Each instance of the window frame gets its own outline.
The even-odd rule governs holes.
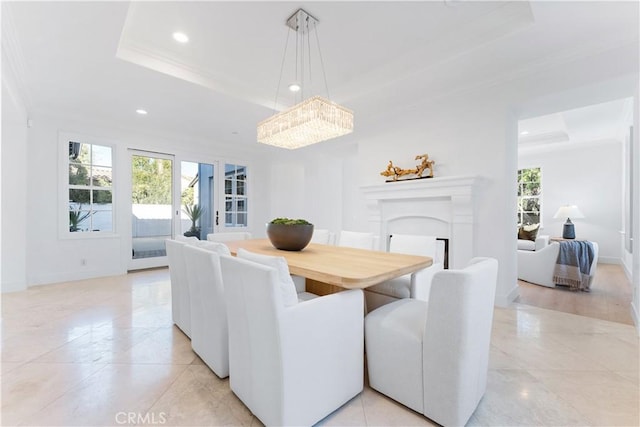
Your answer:
[[[517,169],[517,209],[518,225],[526,225],[522,218],[527,211],[520,209],[523,205],[522,201],[525,199],[529,200],[534,199],[538,199],[539,213],[539,228],[542,228],[543,218],[543,170],[541,166],[533,166],[529,167],[522,167]],[[520,180],[521,172],[527,170],[531,170],[534,169],[539,169],[539,180],[538,182],[540,191],[537,195],[531,196],[525,196],[522,187],[525,183]]]
[[[116,153],[116,143],[108,140],[79,133],[67,132],[59,132],[59,163],[60,167],[59,186],[60,193],[59,200],[59,216],[58,220],[59,228],[59,237],[65,239],[85,239],[111,237],[117,237],[116,221],[117,213],[117,197],[116,184],[117,180]],[[93,180],[86,186],[70,184],[69,179],[69,172],[71,164],[69,156],[69,142],[79,142],[93,146],[101,146],[108,147],[111,151],[111,187],[106,187],[93,185]],[[79,232],[69,231],[69,192],[73,189],[85,189],[90,192],[90,198],[92,200],[94,191],[104,191],[108,189],[111,193],[111,230],[101,230],[97,231],[91,230]],[[90,211],[96,211],[93,208],[93,201],[90,201]],[[90,164],[93,167],[93,158]]]
[[[221,195],[222,203],[221,227],[228,230],[245,230],[249,228],[249,210],[248,206],[249,198],[249,186],[248,171],[251,167],[245,162],[233,162],[225,159],[220,168],[223,176],[222,183],[222,190]],[[237,195],[238,184],[239,180],[237,179],[238,173],[238,167],[244,168],[244,179],[239,181],[244,183],[243,195]],[[231,180],[231,193],[227,194],[227,166],[234,166],[234,174]],[[238,213],[243,213],[246,220],[244,225],[237,225],[237,217]],[[232,214],[232,218],[236,218],[229,226],[226,219],[228,213]],[[244,200],[244,210],[237,210],[239,200]],[[232,209],[227,211],[227,200],[230,199]]]

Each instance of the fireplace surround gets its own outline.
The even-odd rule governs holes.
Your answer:
[[[379,250],[387,250],[388,235],[395,233],[429,235],[449,240],[449,268],[463,268],[474,255],[474,223],[476,214],[474,195],[478,180],[476,176],[454,176],[427,179],[400,181],[361,187],[367,204],[367,213],[370,230],[381,235]]]

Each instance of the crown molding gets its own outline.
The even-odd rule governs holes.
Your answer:
[[[470,81],[439,93],[431,93],[424,97],[422,101],[401,106],[395,110],[398,115],[421,106],[436,103],[440,100],[463,95],[500,86],[508,82],[515,82],[524,80],[533,76],[537,76],[553,68],[610,52],[624,48],[637,49],[638,45],[637,37],[619,38],[614,41],[600,42],[596,45],[592,44],[587,44],[577,47],[566,48],[555,52],[541,59],[524,63],[520,66],[507,69],[488,78],[479,79]],[[404,80],[418,74],[424,74],[430,68],[445,65],[450,59],[417,71],[393,82],[399,85]],[[457,56],[460,57],[470,52],[466,51]],[[487,42],[487,44],[494,43],[498,39]],[[373,114],[372,118],[377,116]]]

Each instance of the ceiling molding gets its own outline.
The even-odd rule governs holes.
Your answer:
[[[575,141],[570,141],[547,144],[518,145],[518,151],[519,155],[526,155],[532,153],[552,153],[564,150],[583,150],[595,146],[617,144],[621,144],[621,141],[616,139],[597,139],[597,140],[574,142]]]
[[[515,80],[538,74],[543,71],[565,64],[574,62],[581,59],[606,53],[616,49],[628,47],[638,47],[638,38],[629,37],[623,40],[605,43],[600,41],[595,49],[592,44],[587,44],[558,51],[545,57],[540,60],[529,62],[518,68],[496,75],[492,84],[497,84],[505,80]]]
[[[450,90],[435,94],[430,93],[419,101],[411,104],[400,104],[396,110],[398,114],[411,110],[424,105],[428,105],[449,97],[460,96],[477,91],[483,90],[502,85],[507,81],[517,81],[535,76],[564,64],[568,64],[582,59],[606,53],[616,49],[629,47],[636,50],[638,46],[638,38],[630,37],[612,42],[599,42],[597,46],[590,44],[564,49],[553,53],[539,60],[524,63],[518,68],[505,69],[505,71],[493,74],[490,78],[472,80],[465,84],[454,86],[450,86]],[[396,79],[392,82],[396,87],[402,81],[417,75],[422,75],[430,69],[439,66],[445,65],[456,58],[474,52],[471,49],[424,68],[402,76],[402,78]],[[493,39],[484,44],[496,43],[500,39]],[[374,114],[371,118],[378,116]],[[380,86],[375,89],[379,90]]]
[[[239,143],[230,139],[218,139],[214,141],[199,134],[186,131],[179,132],[174,130],[159,129],[155,127],[126,125],[116,121],[92,117],[90,118],[80,113],[67,111],[36,111],[34,115],[35,122],[43,122],[47,121],[54,122],[59,131],[78,134],[104,135],[104,139],[121,141],[124,139],[114,134],[121,133],[128,135],[128,139],[139,139],[140,136],[163,141],[160,145],[167,144],[177,144],[181,146],[193,144],[193,149],[206,149],[217,150],[233,156],[259,157],[270,153],[274,147],[252,142],[256,139],[251,137],[251,143]],[[87,131],[88,127],[92,131]]]
[[[564,142],[568,142],[570,139],[568,133],[564,131],[550,131],[552,132],[538,133],[539,134],[521,136],[517,139],[520,147],[536,145],[551,144]]]

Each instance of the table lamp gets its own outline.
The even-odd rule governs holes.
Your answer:
[[[565,223],[563,227],[563,232],[562,237],[565,239],[575,239],[575,232],[574,225],[569,218],[580,219],[585,217],[576,205],[567,205],[565,206],[561,206],[555,214],[553,218],[555,219],[560,218],[567,218]]]

